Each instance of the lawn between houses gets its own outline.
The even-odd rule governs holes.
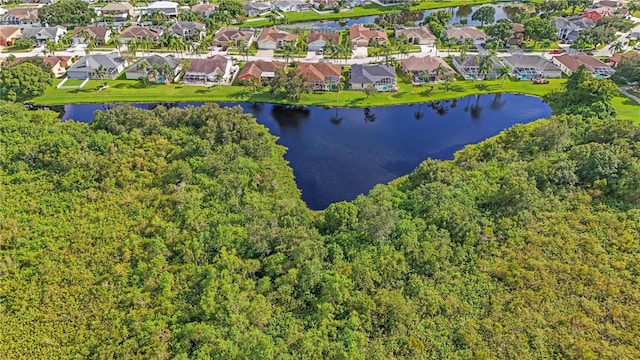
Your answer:
[[[374,4],[369,4],[362,7],[358,6],[348,11],[342,11],[338,13],[331,12],[325,13],[318,13],[314,11],[292,12],[283,12],[282,14],[285,18],[288,24],[303,22],[329,20],[333,20],[343,18],[354,18],[378,15],[389,13],[396,11],[406,11],[406,7],[402,6],[382,6]],[[503,3],[506,1],[492,0],[443,0],[439,1],[421,1],[414,5],[410,6],[410,11],[417,11],[468,5],[476,5],[496,3]],[[272,21],[268,19],[251,21],[246,21],[240,26],[255,27],[264,27],[273,25]],[[519,1],[522,3],[537,3],[544,2],[544,0]]]
[[[179,84],[158,84],[144,85],[140,82],[129,80],[105,80],[108,88],[100,90],[101,84],[99,80],[91,80],[81,89],[55,89],[60,80],[56,80],[43,96],[33,99],[35,105],[58,105],[82,103],[119,103],[142,102],[215,102],[238,102],[242,101],[253,102],[282,103],[296,105],[309,105],[347,107],[360,107],[394,105],[425,102],[465,97],[469,95],[497,93],[519,93],[537,96],[542,96],[562,86],[566,80],[562,79],[550,79],[550,83],[545,85],[536,85],[528,81],[506,80],[503,85],[501,80],[474,81],[466,80],[459,80],[450,85],[449,91],[445,91],[443,84],[413,86],[405,80],[398,78],[399,91],[392,93],[377,93],[367,97],[363,91],[315,92],[302,95],[299,101],[293,102],[271,96],[266,88],[253,92],[242,86],[218,86],[208,87]],[[621,118],[639,121],[640,105],[621,94],[613,100]]]

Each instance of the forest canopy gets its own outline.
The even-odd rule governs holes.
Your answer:
[[[142,110],[126,106],[98,113],[93,123],[61,122],[53,111],[29,111],[17,105],[0,105],[0,325],[0,355],[13,359],[53,358],[198,359],[530,359],[539,358],[604,359],[640,358],[640,209],[640,128],[630,122],[562,115],[515,127],[479,144],[468,146],[449,161],[426,160],[413,173],[349,202],[335,203],[319,213],[306,209],[276,138],[239,109],[206,105],[199,108]]]

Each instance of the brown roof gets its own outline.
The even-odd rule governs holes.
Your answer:
[[[425,27],[412,27],[408,28],[400,29],[396,30],[396,36],[404,35],[408,38],[431,39],[436,40],[435,36]]]
[[[239,74],[238,77],[239,80],[252,77],[257,78],[261,78],[264,72],[274,73],[277,68],[283,68],[287,65],[283,62],[258,60],[256,61],[248,61]]]
[[[474,27],[470,26],[465,26],[463,27],[456,27],[450,28],[445,31],[449,39],[458,39],[462,38],[463,39],[467,38],[476,39],[486,39],[486,34],[482,31]]]
[[[342,70],[339,65],[326,62],[321,62],[319,63],[300,63],[298,66],[298,72],[302,75],[306,77],[310,81],[324,81],[326,77],[333,76],[341,77]]]
[[[154,39],[161,35],[161,31],[155,28],[133,25],[123,30],[120,34],[121,39],[141,38],[148,37]]]
[[[619,54],[614,54],[612,55],[608,58],[606,60],[607,63],[618,63],[623,60],[638,56],[639,56],[639,52],[635,52],[631,53]]]
[[[425,57],[420,57],[412,56],[408,58],[401,61],[402,68],[406,71],[433,71],[440,66],[444,67],[448,71],[453,72],[453,70],[442,58],[438,57],[433,57],[429,56]]]
[[[106,36],[108,29],[107,27],[89,26],[85,26],[87,27],[75,27],[72,36],[72,38],[77,38],[81,36],[82,29],[86,30],[90,37],[95,38],[99,38],[104,39]]]
[[[18,27],[14,26],[6,26],[2,25],[4,26],[0,26],[0,39],[7,39],[13,36],[19,36],[21,31],[22,30]]]
[[[289,32],[281,31],[274,27],[270,27],[263,30],[258,39],[259,42],[267,40],[275,42],[279,40],[290,42],[292,41],[296,41],[298,37],[297,35],[288,33]]]
[[[328,42],[330,41],[337,45],[339,40],[339,34],[335,32],[310,32],[308,36],[308,43],[312,43],[312,42],[320,40],[325,40],[323,41]]]
[[[62,66],[65,66],[70,57],[66,56],[47,56],[42,58],[43,61],[48,64],[53,68],[56,64],[61,63]]]
[[[128,12],[134,9],[134,8],[130,3],[124,2],[111,2],[113,3],[109,3],[102,7],[101,11],[124,11]]]
[[[246,43],[253,37],[254,33],[253,31],[247,31],[236,28],[223,27],[218,30],[214,36],[214,40],[219,41],[227,42],[229,41],[242,39]]]
[[[351,26],[349,30],[350,36],[352,40],[359,38],[364,38],[362,39],[370,40],[376,38],[380,40],[388,41],[388,38],[386,32],[378,30],[374,30],[370,29],[359,24]]]
[[[576,71],[583,64],[587,69],[591,69],[599,67],[605,67],[609,66],[592,56],[582,53],[573,56],[566,54],[560,55],[554,58],[572,71]]]
[[[214,57],[203,59],[191,59],[189,68],[187,72],[202,73],[208,74],[216,72],[220,72],[224,73],[226,69],[229,60],[223,56],[219,55],[212,56]]]
[[[512,29],[513,33],[523,33],[524,31],[524,25],[519,23],[512,23]]]
[[[6,13],[7,15],[11,15],[17,17],[15,18],[24,19],[36,19],[38,14],[38,8],[32,8],[18,7],[16,8],[8,9]]]
[[[216,10],[218,7],[217,5],[213,4],[198,4],[191,7],[192,11],[197,12],[207,12]]]

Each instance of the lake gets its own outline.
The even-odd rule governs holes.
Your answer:
[[[268,127],[271,133],[279,137],[278,143],[289,148],[285,156],[292,168],[303,199],[311,209],[323,209],[331,203],[343,200],[353,200],[358,194],[366,193],[377,184],[385,183],[411,172],[426,158],[452,159],[455,152],[468,144],[476,143],[495,135],[514,124],[530,122],[551,115],[551,108],[539,98],[515,94],[493,94],[419,104],[368,108],[289,107],[271,104],[233,103],[220,103],[224,106],[238,105],[255,116],[258,122]],[[93,113],[116,105],[81,104],[77,105],[66,105],[63,120],[72,119],[84,122],[92,121]],[[137,107],[150,108],[158,104],[132,104]],[[197,103],[174,104],[180,107],[201,105]]]
[[[417,11],[406,11],[394,14],[393,13],[355,18],[346,18],[338,20],[315,21],[278,25],[278,28],[285,30],[307,29],[320,30],[342,30],[353,25],[360,24],[377,24],[381,26],[387,23],[391,22],[404,25],[419,25],[430,14],[437,11],[443,10],[451,13],[453,15],[448,25],[460,24],[462,19],[466,19],[466,25],[481,26],[481,22],[472,20],[471,17],[476,10],[483,6],[489,6],[495,8],[495,21],[502,19],[511,19],[517,12],[521,12],[524,5],[517,3],[510,3],[507,5],[486,4],[482,5],[468,5]],[[396,19],[391,19],[394,17],[399,17]]]

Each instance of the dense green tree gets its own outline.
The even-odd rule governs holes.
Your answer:
[[[547,19],[543,19],[539,17],[534,17],[524,22],[524,34],[527,38],[531,39],[536,43],[545,39],[549,39],[552,40],[556,38],[556,30],[554,25]]]
[[[444,27],[438,22],[434,21],[430,21],[427,25],[429,29],[432,33],[437,39],[441,39],[444,33]]]
[[[20,38],[15,41],[13,46],[18,49],[31,49],[34,47],[35,43],[33,39],[24,37],[26,38]]]
[[[88,6],[88,3],[80,0],[63,0],[40,8],[38,12],[38,16],[41,22],[50,26],[61,25],[83,26],[92,23],[96,15],[93,9]]]
[[[490,139],[464,148],[450,161],[425,160],[415,171],[386,185],[380,185],[351,202],[332,203],[325,211],[311,212],[304,205],[276,138],[241,109],[206,105],[199,108],[142,110],[127,105],[96,113],[93,123],[61,122],[53,111],[29,111],[19,104],[0,105],[0,249],[0,354],[8,358],[277,359],[571,358],[619,359],[640,357],[640,333],[636,325],[640,294],[636,283],[640,233],[640,127],[631,122],[562,115],[511,128]],[[580,91],[591,78],[580,74],[569,79],[566,91]]]
[[[433,22],[440,24],[443,28],[448,26],[453,16],[451,12],[444,10],[436,10],[431,13],[425,17],[424,22],[426,24]]]
[[[495,22],[495,8],[490,6],[482,6],[472,14],[472,20],[476,21],[480,21],[482,26],[486,23],[487,23],[491,24]]]
[[[627,84],[640,83],[640,56],[631,56],[621,60],[616,67],[616,71],[612,78],[616,83],[623,84]]]
[[[269,92],[276,96],[284,96],[287,100],[297,101],[303,93],[307,93],[311,91],[308,80],[298,72],[295,68],[287,70],[282,68],[276,69],[274,78],[271,78]]]
[[[571,74],[563,90],[550,92],[545,98],[556,112],[560,114],[577,114],[587,117],[595,117],[601,119],[607,119],[612,118],[617,113],[611,101],[615,95],[619,93],[618,87],[610,79],[600,79],[594,78],[582,65],[579,69]]]
[[[492,36],[504,41],[510,37],[513,33],[513,26],[512,22],[508,19],[500,19],[496,24],[486,27],[486,31],[487,35]]]
[[[11,101],[25,101],[41,95],[45,92],[46,88],[52,84],[52,75],[51,70],[47,71],[29,62],[24,62],[13,66],[3,67],[0,73],[0,98]]]

